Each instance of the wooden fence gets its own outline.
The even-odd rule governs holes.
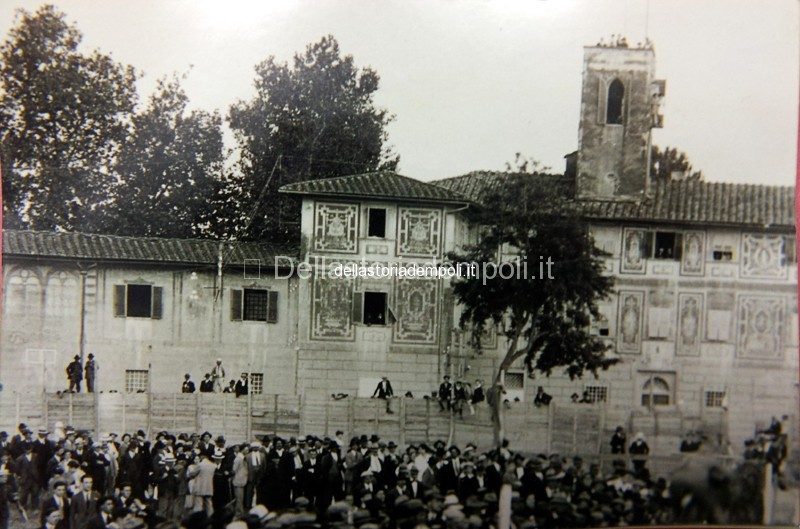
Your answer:
[[[441,438],[462,445],[473,441],[480,449],[492,446],[493,432],[488,408],[484,405],[476,408],[474,416],[465,409],[463,418],[442,411],[435,400],[396,398],[391,401],[392,414],[387,413],[384,401],[361,398],[335,399],[292,395],[255,395],[237,398],[233,395],[208,393],[182,394],[167,393],[33,394],[0,392],[0,428],[12,433],[21,421],[33,427],[45,425],[52,430],[57,421],[91,433],[144,431],[207,432],[222,434],[231,442],[245,441],[266,434],[275,434],[287,437],[310,434],[333,436],[337,430],[343,431],[346,437],[375,434],[393,440],[402,446],[415,442],[431,442]],[[557,405],[541,408],[518,404],[505,411],[505,434],[513,446],[530,451],[589,454],[602,452],[610,433],[605,429],[605,414],[603,406]]]

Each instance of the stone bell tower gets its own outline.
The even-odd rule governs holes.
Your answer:
[[[655,80],[655,55],[651,46],[629,48],[623,39],[615,44],[607,46],[602,44],[584,48],[584,57],[577,169],[577,191],[580,198],[638,200],[644,198],[648,190],[651,136],[651,129],[662,127],[662,116],[658,113],[660,101],[665,91],[665,81]]]

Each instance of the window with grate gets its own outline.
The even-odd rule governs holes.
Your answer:
[[[505,390],[522,390],[524,386],[524,373],[520,372],[506,372],[504,380],[505,380]]]
[[[669,384],[663,378],[656,376],[651,376],[645,383],[642,388],[641,405],[646,407],[655,406],[668,406],[672,401],[672,391]]]
[[[142,393],[148,390],[149,373],[148,370],[126,370],[125,375],[125,389],[126,393]]]
[[[244,306],[243,319],[250,321],[266,321],[267,317],[268,299],[269,291],[260,289],[244,289]]]
[[[263,394],[263,373],[250,373],[250,380],[249,389],[252,394]]]
[[[719,408],[724,406],[725,392],[723,391],[705,391],[705,406],[711,408]]]
[[[589,398],[590,402],[594,403],[599,402],[607,402],[608,388],[604,386],[586,386],[585,390]]]

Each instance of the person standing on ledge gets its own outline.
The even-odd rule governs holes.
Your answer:
[[[94,391],[95,380],[98,367],[94,359],[94,356],[91,352],[88,356],[88,359],[85,365],[85,375],[87,391],[89,393],[93,393]]]
[[[69,392],[75,392],[80,393],[80,387],[83,376],[83,367],[79,356],[75,355],[73,361],[67,365],[66,372],[69,383]]]
[[[247,373],[242,373],[241,377],[235,384],[234,392],[236,397],[244,396],[248,394],[248,384]]]
[[[225,377],[225,370],[222,364],[222,360],[219,358],[217,358],[216,363],[212,370],[213,386],[213,391],[219,393],[223,392],[224,387],[223,384]]]

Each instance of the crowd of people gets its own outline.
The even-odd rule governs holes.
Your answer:
[[[440,442],[412,444],[401,450],[394,442],[364,435],[347,440],[340,431],[333,438],[312,436],[285,438],[267,435],[248,443],[228,444],[221,435],[159,432],[149,437],[141,430],[133,434],[93,436],[58,423],[54,432],[20,425],[13,438],[0,434],[0,529],[8,528],[9,518],[37,517],[43,529],[223,528],[240,529],[294,527],[389,529],[453,527],[478,529],[496,527],[502,487],[507,484],[511,491],[511,518],[516,528],[589,527],[673,522],[679,505],[670,495],[667,480],[650,476],[644,456],[628,461],[623,455],[604,471],[597,463],[586,464],[580,457],[565,458],[555,454],[526,455],[513,452],[506,441],[501,448],[481,452],[472,443],[461,448]],[[638,453],[644,441],[639,433],[628,447],[623,443],[621,452]]]

